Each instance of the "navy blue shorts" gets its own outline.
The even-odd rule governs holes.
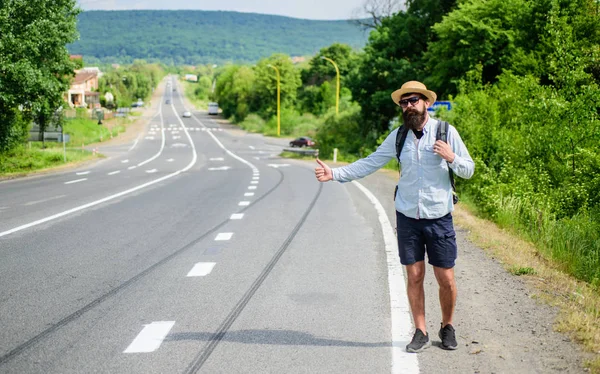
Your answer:
[[[457,252],[456,237],[451,213],[436,219],[416,219],[410,218],[396,211],[397,219],[397,235],[400,259],[402,265],[409,265],[423,260],[427,251],[428,263],[434,266],[444,268],[451,268],[455,266],[455,261],[457,257]]]

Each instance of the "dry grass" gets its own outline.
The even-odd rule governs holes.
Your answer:
[[[537,292],[538,297],[551,305],[558,307],[560,311],[555,326],[556,330],[566,334],[583,346],[585,350],[594,353],[594,358],[587,363],[592,373],[600,373],[600,293],[586,283],[579,281],[557,269],[552,263],[543,258],[533,244],[518,238],[513,234],[500,228],[492,222],[478,218],[465,207],[459,204],[453,214],[456,224],[470,231],[469,239],[501,261],[506,269],[514,273],[519,273]]]

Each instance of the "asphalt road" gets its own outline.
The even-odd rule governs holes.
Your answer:
[[[393,331],[383,233],[372,204],[365,197],[358,207],[344,185],[317,183],[311,166],[276,156],[286,144],[269,142],[260,136],[230,131],[203,112],[194,112],[193,118],[180,118],[186,107],[178,92],[167,89],[160,108],[136,142],[104,150],[110,157],[87,168],[0,183],[0,321],[0,373],[293,373],[297,372],[374,373],[391,372],[394,358]],[[415,372],[417,363],[414,354],[407,367]]]

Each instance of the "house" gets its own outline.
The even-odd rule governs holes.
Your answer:
[[[71,83],[71,86],[67,94],[67,100],[70,106],[75,107],[98,108],[100,107],[99,92],[97,92],[98,86],[99,70],[95,69],[82,69],[75,71],[76,75]]]

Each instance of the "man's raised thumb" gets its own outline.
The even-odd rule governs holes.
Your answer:
[[[325,168],[326,166],[321,160],[317,158],[316,161],[319,165]]]

